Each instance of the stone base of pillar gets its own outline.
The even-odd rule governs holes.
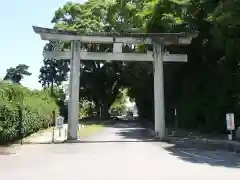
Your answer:
[[[81,142],[80,139],[68,139],[64,142],[67,143],[80,143]]]
[[[169,140],[167,136],[166,136],[162,138],[159,137],[158,132],[157,135],[155,137],[156,140],[163,142],[169,142]]]
[[[77,140],[79,138],[67,137],[67,140]]]
[[[68,140],[77,140],[78,139],[78,135],[76,136],[74,132],[74,136],[72,132],[68,132],[67,139]],[[69,128],[68,130],[70,130]]]
[[[155,132],[155,131],[149,128],[147,128],[149,135],[150,133],[152,137],[153,136],[155,141],[164,142],[170,142],[168,137],[166,135],[164,138],[160,138],[159,136],[159,132]]]

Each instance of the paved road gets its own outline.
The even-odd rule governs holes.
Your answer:
[[[26,145],[16,154],[6,155],[0,155],[0,178],[4,180],[50,180],[54,179],[61,180],[73,180],[77,179],[96,180],[102,179],[107,180],[132,180],[136,179],[140,180],[151,179],[171,180],[180,179],[202,180],[207,178],[210,180],[214,179],[219,180],[224,180],[228,179],[235,180],[239,179],[240,171],[240,156],[229,152],[219,151],[208,151],[188,148],[184,148],[175,147],[169,144],[154,141],[150,135],[144,130],[133,124],[119,122],[115,124],[110,124],[103,131],[86,138],[82,139],[83,143],[63,144],[50,144]]]

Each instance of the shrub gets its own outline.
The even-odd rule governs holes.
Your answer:
[[[49,91],[43,90],[40,91],[36,90],[31,91],[27,88],[17,84],[10,84],[4,81],[0,81],[0,143],[2,144],[11,142],[27,136],[43,128],[45,128],[52,124],[52,111],[54,110],[58,111],[58,107],[54,99],[50,97]]]

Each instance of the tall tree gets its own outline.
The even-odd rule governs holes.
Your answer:
[[[164,65],[165,84],[166,112],[166,116],[167,120],[171,119],[172,109],[177,107],[179,114],[180,125],[184,128],[195,128],[210,131],[225,131],[225,112],[235,112],[237,116],[239,113],[239,93],[240,88],[238,84],[240,71],[238,66],[239,62],[238,57],[239,52],[237,48],[239,44],[238,40],[240,29],[238,28],[239,22],[237,18],[239,13],[238,8],[238,1],[207,1],[209,0],[196,1],[192,0],[188,1],[170,0],[168,1],[160,1],[155,5],[155,9],[152,14],[148,28],[149,32],[167,32],[186,31],[190,29],[195,29],[199,31],[199,35],[190,45],[185,47],[177,46],[170,46],[166,47],[170,52],[181,53],[187,53],[189,62],[184,65],[174,65],[168,64]],[[174,71],[171,70],[174,66]]]
[[[66,81],[68,77],[69,67],[69,60],[64,60],[48,59],[44,59],[43,62],[43,66],[40,68],[39,83],[43,84],[42,85],[42,87],[53,87],[54,83],[56,85],[61,85],[62,83],[62,82]],[[63,48],[61,43],[51,42],[50,42],[46,44],[44,48],[44,51],[52,51],[56,49],[54,48]]]
[[[108,116],[108,111],[111,105],[114,101],[120,87],[119,74],[121,64],[115,62],[95,61],[81,61],[81,72],[80,97],[85,97],[89,100],[94,102],[98,109],[102,109],[102,113],[101,113],[104,117]],[[63,7],[56,11],[55,16],[52,21],[55,25],[55,28],[73,30],[73,29],[81,32],[84,31],[103,31],[108,28],[107,24],[108,8],[112,3],[109,1],[89,1],[84,4],[74,3],[66,3]],[[89,51],[96,52],[96,51],[105,52],[111,51],[112,46],[107,44],[103,45],[91,44],[83,44],[82,46]]]
[[[42,85],[44,87],[49,87],[54,84],[57,85],[61,85],[62,83],[63,82],[67,80],[69,69],[69,60],[62,60],[48,59],[44,59],[43,62],[44,63],[42,67],[40,69],[39,81]]]
[[[55,28],[71,30],[76,30],[81,32],[102,31],[120,33],[124,31],[134,31],[139,28],[141,29],[146,21],[147,17],[146,13],[143,15],[139,12],[143,10],[145,2],[143,1],[135,1],[131,2],[126,0],[117,1],[101,0],[90,0],[83,4],[75,3],[67,3],[56,11],[54,18],[52,20],[55,26]],[[117,95],[120,87],[128,83],[124,83],[129,77],[121,75],[126,74],[125,70],[129,69],[134,63],[113,62],[97,61],[82,61],[81,78],[81,92],[80,96],[92,101],[103,110],[103,115],[106,116],[110,107]],[[82,46],[89,51],[94,51],[105,52],[112,51],[112,45],[83,44]],[[124,52],[132,52],[136,50],[130,45],[126,45],[123,49]],[[137,81],[130,81],[133,83],[137,85]],[[142,65],[143,69],[146,65]],[[132,84],[128,84],[130,87]]]
[[[25,76],[30,76],[32,73],[29,72],[28,69],[30,67],[24,64],[20,64],[18,65],[14,68],[12,67],[6,70],[6,74],[4,78],[4,80],[9,80],[13,82],[14,83],[19,83],[19,85],[21,81],[24,77]]]
[[[55,27],[61,29],[76,30],[80,32],[107,31],[118,33],[125,31],[145,32],[183,32],[191,30],[199,30],[199,36],[193,40],[191,44],[187,46],[176,45],[166,46],[165,48],[172,53],[184,53],[188,54],[188,63],[180,64],[174,64],[168,63],[164,65],[166,115],[167,123],[171,125],[173,118],[173,109],[177,108],[180,123],[178,124],[184,128],[196,128],[206,130],[211,130],[224,131],[224,116],[226,112],[236,112],[237,118],[240,113],[239,99],[240,89],[238,81],[240,80],[239,51],[239,34],[240,30],[239,26],[238,11],[239,2],[230,0],[225,1],[193,0],[164,0],[159,1],[151,0],[132,1],[124,0],[90,0],[83,4],[75,3],[67,3],[56,11],[55,15],[52,21]],[[106,111],[114,98],[119,87],[124,86],[129,88],[128,94],[135,99],[140,116],[153,120],[153,72],[151,63],[131,63],[96,61],[82,61],[81,68],[81,96],[95,102],[98,106],[102,106],[104,101],[105,111]],[[107,52],[112,50],[112,45],[82,44],[82,48],[92,51]],[[151,46],[134,46],[125,45],[122,51],[129,52],[151,50]],[[236,123],[240,123],[238,118]]]

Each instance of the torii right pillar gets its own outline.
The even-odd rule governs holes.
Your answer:
[[[160,140],[164,140],[166,136],[165,127],[165,117],[164,98],[164,85],[163,66],[163,44],[155,44],[154,42],[153,47],[153,54],[154,62],[153,60],[154,79],[154,108],[155,128],[155,132],[159,138]]]

